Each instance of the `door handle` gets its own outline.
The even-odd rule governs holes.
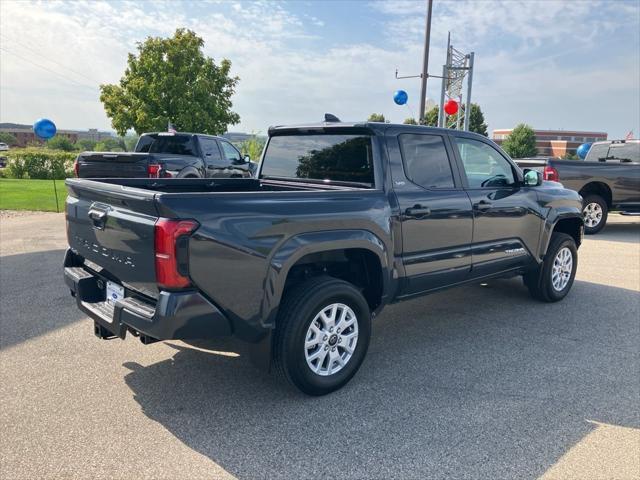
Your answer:
[[[429,207],[425,207],[421,205],[417,204],[412,207],[410,207],[405,210],[405,214],[407,217],[411,217],[415,218],[427,216],[431,214],[431,211]]]
[[[474,208],[478,210],[486,210],[492,207],[492,203],[485,200],[483,200],[479,202],[475,204],[474,203]]]

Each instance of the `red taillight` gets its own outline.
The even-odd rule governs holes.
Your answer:
[[[148,177],[151,178],[159,178],[160,176],[161,169],[161,165],[157,164],[149,164],[148,167]]]
[[[559,182],[560,178],[559,177],[558,170],[553,167],[548,165],[544,167],[543,174],[543,179],[549,181],[554,181]]]
[[[73,167],[74,172],[74,176],[77,178],[79,178],[79,164],[77,158],[74,162]]]
[[[155,225],[154,233],[155,255],[156,280],[161,288],[174,289],[184,288],[190,286],[190,280],[188,276],[188,236],[199,226],[198,222],[191,220],[180,220],[159,218]]]

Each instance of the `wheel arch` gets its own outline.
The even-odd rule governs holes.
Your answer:
[[[579,193],[584,199],[589,195],[597,195],[603,198],[606,203],[608,208],[611,208],[613,200],[612,194],[612,190],[610,186],[603,182],[598,181],[594,181],[588,183],[582,187]]]
[[[564,233],[569,235],[575,240],[577,248],[581,244],[584,232],[584,221],[581,213],[576,214],[575,212],[565,212],[557,215],[553,220],[554,221],[547,220],[541,241],[539,256],[540,260],[544,258],[548,249],[552,234],[556,232]]]
[[[342,230],[338,231],[315,232],[298,235],[285,241],[270,259],[266,280],[263,304],[263,317],[267,325],[274,326],[278,307],[286,290],[302,280],[318,275],[329,275],[345,280],[361,289],[372,311],[378,310],[388,301],[391,277],[388,250],[383,242],[372,232],[364,230]],[[358,272],[363,274],[360,281],[354,280]]]

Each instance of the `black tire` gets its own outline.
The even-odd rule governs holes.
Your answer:
[[[562,233],[553,233],[543,262],[540,266],[528,272],[524,276],[524,282],[533,298],[546,302],[556,302],[564,298],[570,290],[574,281],[578,263],[577,249],[575,241],[572,236]],[[572,256],[572,267],[568,281],[564,287],[559,290],[554,287],[552,278],[554,263],[558,254],[564,248],[568,248]]]
[[[583,200],[583,215],[585,219],[585,226],[584,233],[590,235],[595,234],[602,230],[606,225],[608,214],[608,207],[606,201],[601,196],[594,194],[586,196]],[[586,224],[589,223],[587,209],[590,205],[597,205],[601,210],[601,216],[598,223],[590,226]]]
[[[307,280],[286,293],[280,308],[276,323],[273,355],[275,368],[293,385],[306,394],[317,396],[327,394],[344,386],[356,373],[363,361],[368,348],[371,331],[371,317],[368,304],[358,289],[350,283],[327,276],[322,276]],[[357,342],[351,356],[343,367],[336,373],[324,376],[315,373],[307,363],[305,352],[305,339],[311,323],[322,309],[335,303],[340,303],[348,306],[356,314],[358,330]]]

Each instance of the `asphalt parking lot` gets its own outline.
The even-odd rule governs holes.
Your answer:
[[[322,398],[309,398],[253,368],[242,345],[229,341],[192,345],[174,341],[144,346],[136,339],[100,341],[92,335],[92,323],[77,310],[62,280],[61,265],[65,242],[62,214],[28,214],[0,219],[0,369],[1,478],[26,478],[421,478],[640,478],[640,223],[615,215],[603,233],[586,239],[580,251],[577,279],[569,296],[558,304],[540,304],[531,299],[519,279],[503,280],[448,291],[387,308],[376,321],[369,355],[354,380],[340,391]]]

